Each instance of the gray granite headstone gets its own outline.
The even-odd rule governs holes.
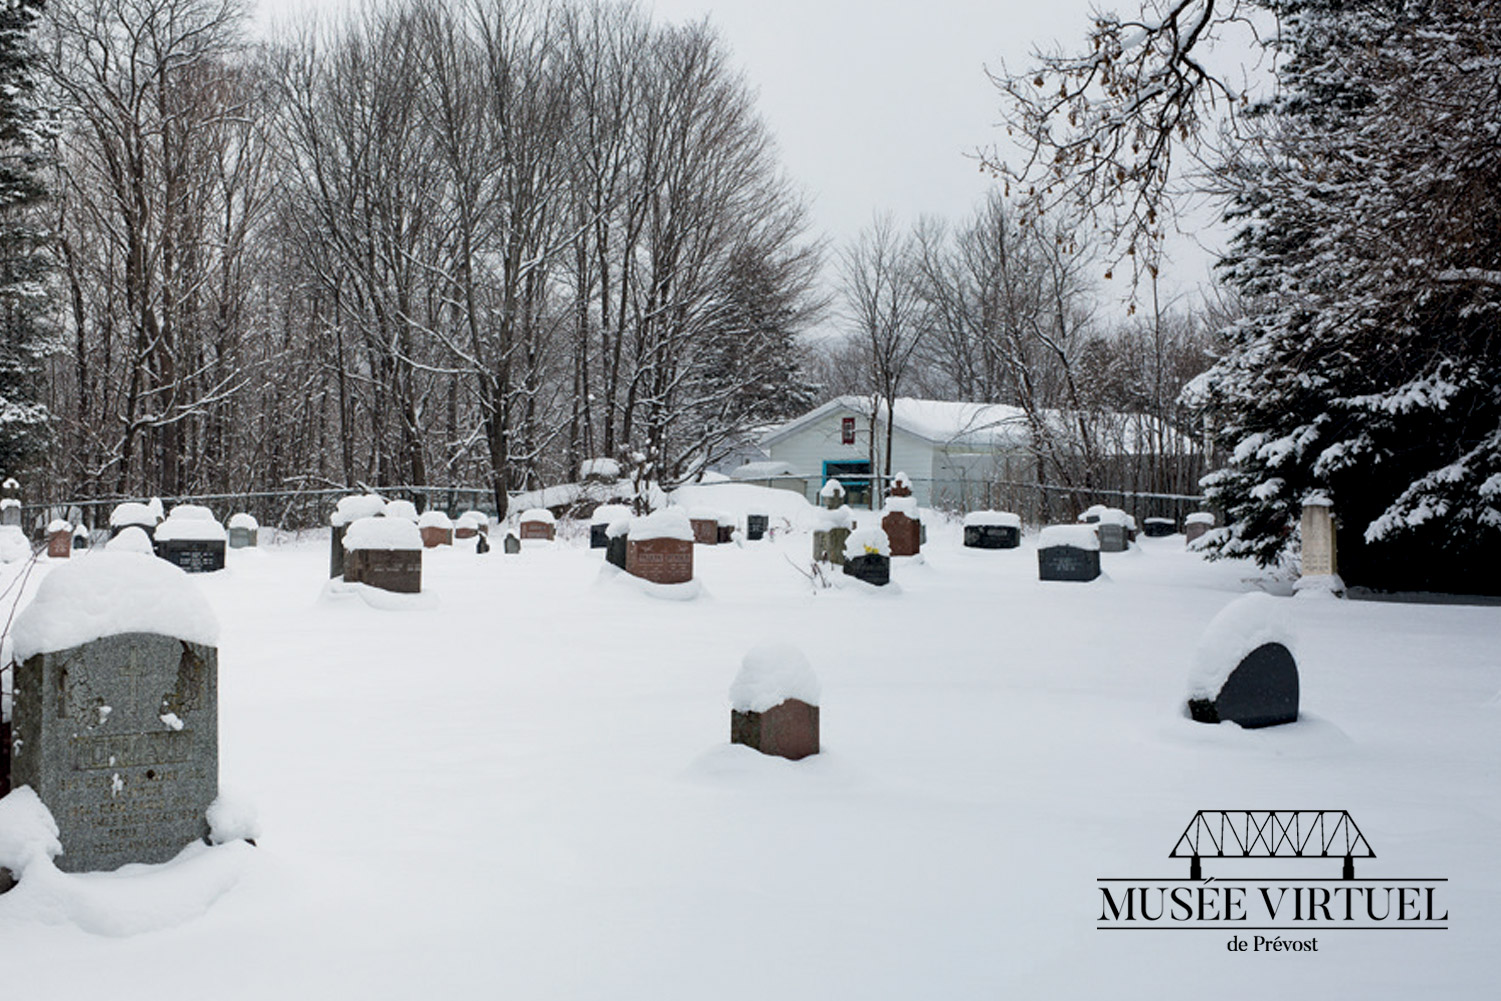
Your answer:
[[[145,632],[108,636],[65,650],[35,655],[16,668],[13,710],[12,784],[31,786],[56,819],[64,852],[55,861],[66,872],[112,870],[126,863],[162,863],[209,832],[205,812],[217,796],[217,649]]]
[[[1208,723],[1233,722],[1245,728],[1257,728],[1294,722],[1298,719],[1299,679],[1295,661],[1287,647],[1279,643],[1266,643],[1256,648],[1244,657],[1227,679],[1214,699],[1193,699],[1189,701],[1190,714],[1195,721]]]
[[[520,541],[515,534],[507,533],[504,540],[504,552],[507,554],[519,554],[521,550]]]
[[[626,569],[626,564],[628,549],[628,537],[626,533],[607,538],[606,555],[606,561],[622,570]]]
[[[240,527],[230,527],[228,531],[229,547],[234,549],[247,548],[253,548],[257,546],[257,533],[255,529]]]
[[[1126,551],[1128,546],[1127,531],[1125,526],[1113,523],[1099,522],[1096,526],[1101,551],[1111,553],[1122,552]]]

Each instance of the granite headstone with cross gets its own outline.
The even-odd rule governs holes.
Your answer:
[[[112,870],[126,863],[162,863],[209,832],[206,812],[217,796],[217,622],[206,599],[184,571],[150,555],[107,550],[54,568],[14,623],[15,680],[11,774],[13,787],[30,786],[55,818],[63,851],[56,864],[66,872]]]

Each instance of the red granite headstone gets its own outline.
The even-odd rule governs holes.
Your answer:
[[[452,545],[454,534],[454,529],[433,526],[419,528],[424,547],[429,548],[445,545]]]
[[[788,699],[763,712],[732,710],[731,729],[731,743],[746,745],[765,754],[796,760],[819,753],[819,707],[796,699]]]
[[[363,549],[347,551],[344,563],[344,581],[352,583],[356,582],[396,593],[421,593],[422,554],[420,550],[385,550]]]
[[[478,530],[470,524],[460,524],[454,531],[454,537],[458,539],[469,539],[478,536]]]
[[[686,583],[692,580],[693,558],[693,543],[681,539],[658,538],[644,540],[628,539],[626,549],[626,571],[635,576],[655,583],[666,584]]]
[[[921,542],[921,527],[919,522],[900,512],[889,512],[882,518],[882,527],[890,541],[890,556],[914,556],[919,554]]]
[[[519,523],[520,540],[543,540],[552,541],[555,537],[555,525],[540,521],[527,521]]]
[[[717,521],[708,519],[691,519],[695,543],[707,545],[715,545],[719,542]]]
[[[61,531],[50,534],[48,538],[48,557],[55,559],[69,558],[71,554],[72,542],[72,531]]]

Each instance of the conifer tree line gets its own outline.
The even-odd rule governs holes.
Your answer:
[[[1484,0],[1147,0],[1129,14],[1099,14],[1083,51],[1045,54],[1027,71],[999,77],[1012,133],[1026,143],[1027,158],[995,166],[1026,197],[1025,214],[1038,221],[1059,210],[1094,212],[1113,221],[1117,257],[1139,263],[1162,237],[1176,185],[1217,195],[1236,234],[1219,270],[1239,304],[1208,373],[1190,384],[1182,402],[1203,416],[1226,466],[1203,481],[1209,499],[1226,521],[1208,540],[1212,555],[1250,557],[1269,565],[1297,555],[1299,511],[1306,499],[1331,500],[1338,520],[1339,564],[1347,583],[1390,589],[1501,592],[1501,207],[1501,5]],[[1272,70],[1270,85],[1247,91],[1241,75],[1219,72],[1210,54],[1237,37]]]
[[[379,0],[253,45],[237,0],[47,0],[23,53],[51,131],[28,145],[50,198],[29,212],[20,189],[4,210],[52,240],[54,273],[41,304],[12,296],[11,324],[45,312],[36,355],[8,363],[18,378],[39,379],[50,420],[40,458],[50,496],[173,495],[332,485],[467,484],[491,489],[503,513],[507,491],[571,479],[583,458],[621,457],[668,486],[696,473],[743,429],[804,409],[810,397],[792,344],[813,307],[819,248],[747,86],[709,26],[656,24],[636,6],[611,0]],[[20,288],[24,261],[6,270]]]

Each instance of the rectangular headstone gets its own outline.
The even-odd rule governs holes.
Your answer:
[[[1099,552],[1072,546],[1053,546],[1038,549],[1039,569],[1039,579],[1043,581],[1062,581],[1087,582],[1095,580],[1100,574]]]
[[[963,528],[964,533],[963,546],[971,548],[997,549],[1016,548],[1020,545],[1020,529],[1012,526],[992,525],[968,525]]]
[[[747,518],[747,538],[750,542],[762,539],[766,534],[769,528],[769,515],[749,514]]]
[[[919,554],[921,545],[921,529],[920,522],[900,512],[889,512],[882,518],[881,526],[888,538],[892,556],[914,556]]]
[[[686,540],[667,538],[656,538],[641,540],[627,540],[626,572],[643,579],[662,584],[685,583],[692,580],[693,560],[693,543]]]
[[[843,564],[843,573],[876,586],[884,586],[890,582],[891,558],[883,555],[868,553],[860,556],[847,558]]]
[[[16,668],[13,720],[15,746],[11,781],[32,786],[58,823],[64,853],[55,861],[66,872],[111,870],[130,862],[157,863],[171,859],[186,845],[208,834],[205,811],[217,796],[217,649],[144,632],[105,637],[70,649],[35,655]]]
[[[257,546],[257,534],[255,529],[240,527],[230,527],[228,531],[229,547],[234,549],[247,548],[253,548]]]
[[[422,550],[385,550],[363,549],[346,552],[344,575],[345,582],[355,582],[397,593],[421,593]]]
[[[607,548],[609,541],[607,524],[592,524],[590,527],[590,548]]]
[[[225,569],[225,542],[221,540],[170,540],[156,543],[155,548],[158,556],[190,573],[210,572]]]
[[[1337,573],[1337,563],[1335,533],[1331,508],[1325,504],[1304,504],[1302,511],[1301,531],[1302,547],[1302,577],[1329,576]]]
[[[1099,539],[1100,551],[1112,553],[1125,552],[1128,547],[1127,527],[1119,524],[1101,522],[1096,524],[1096,531]]]

